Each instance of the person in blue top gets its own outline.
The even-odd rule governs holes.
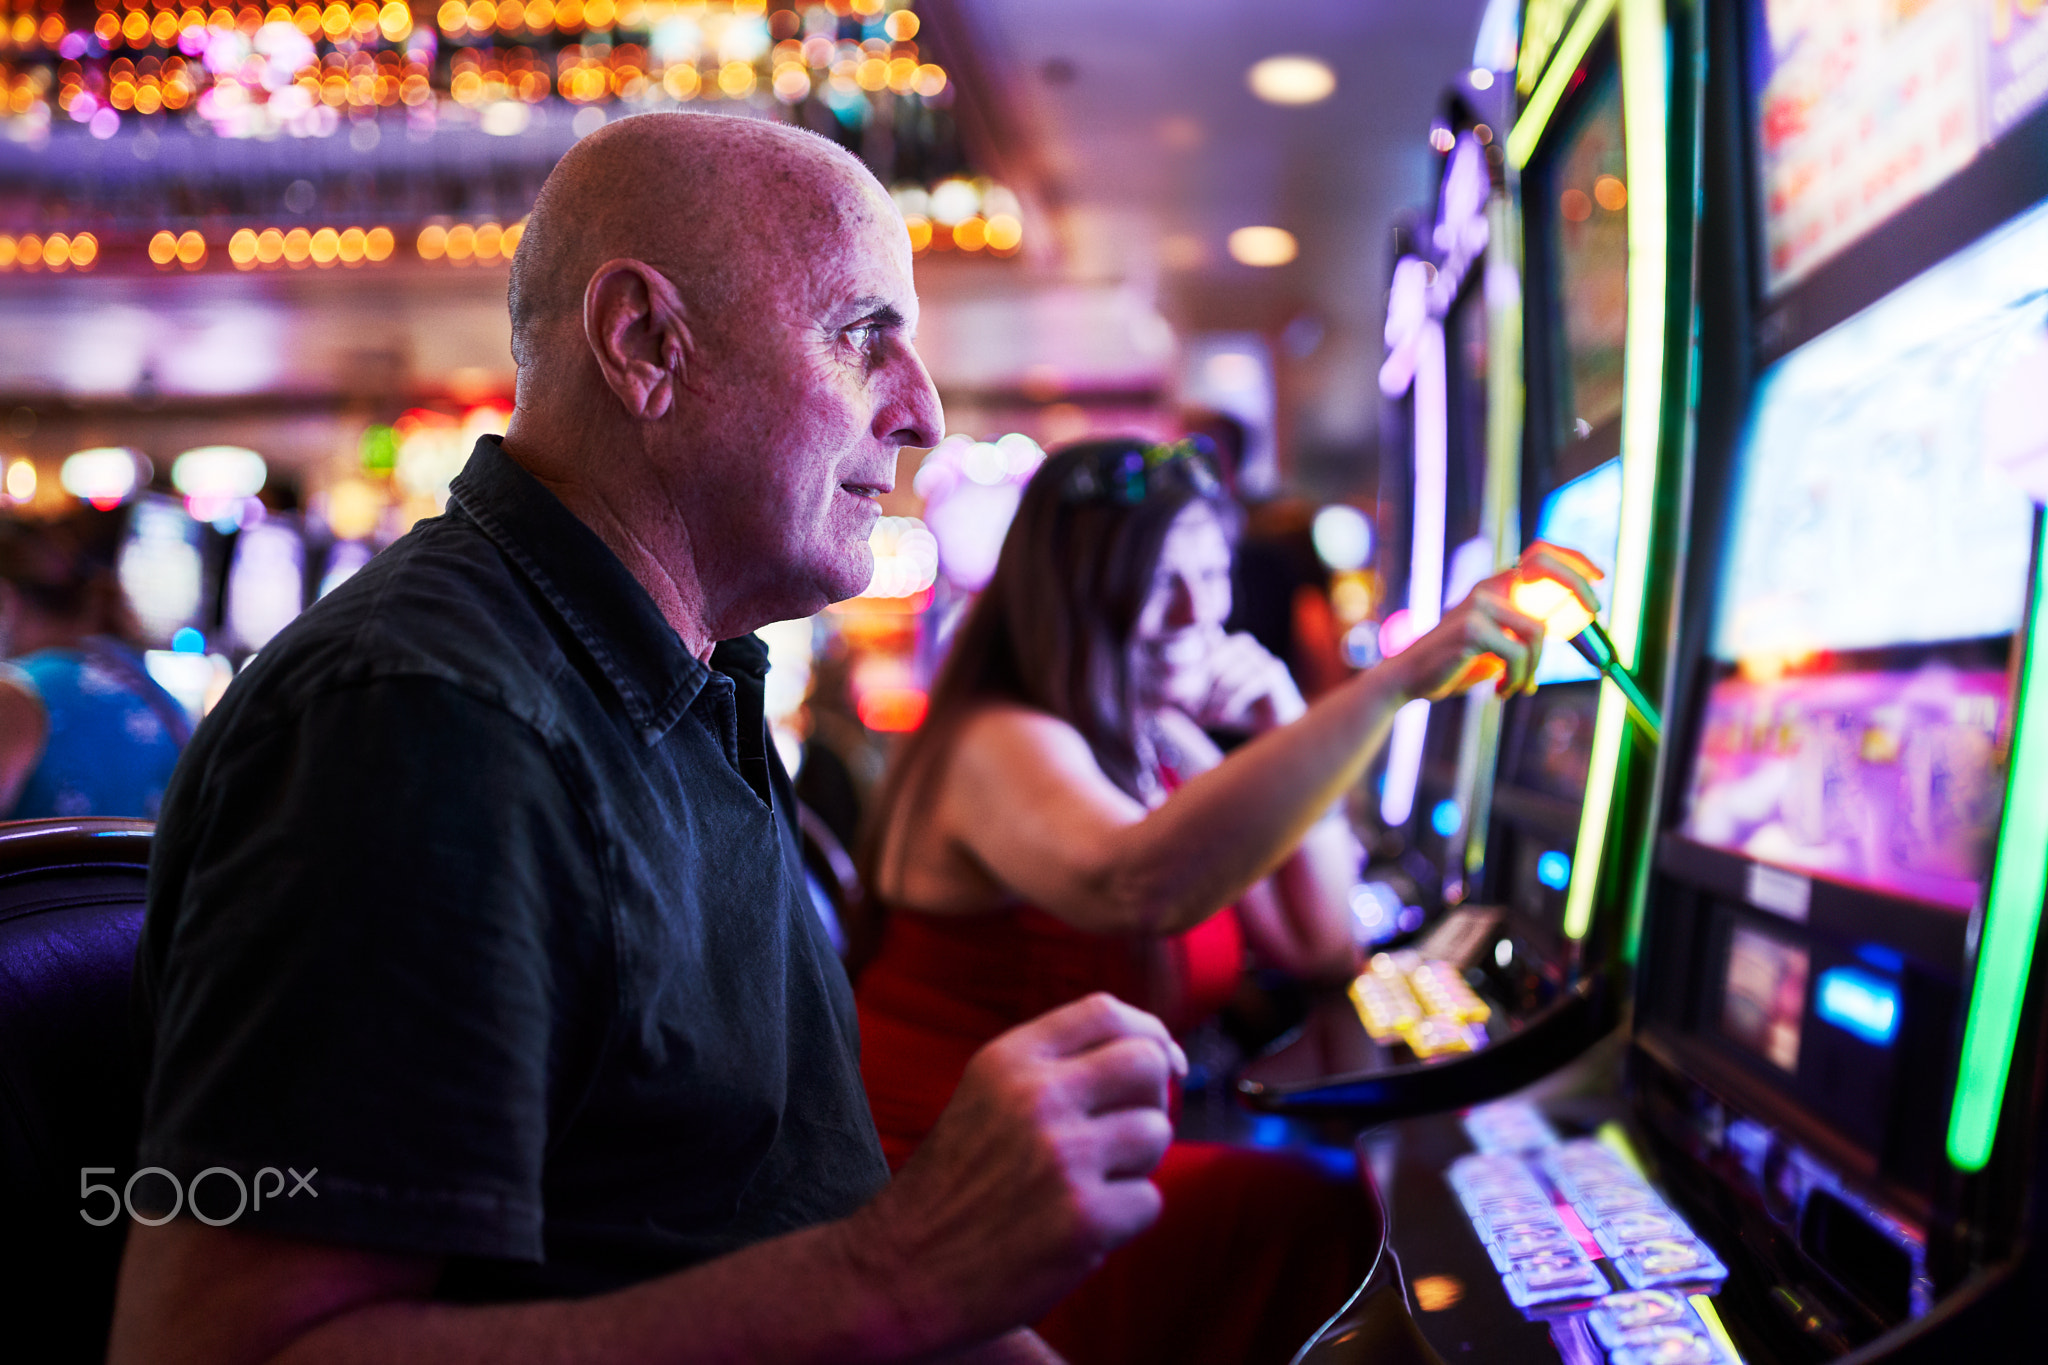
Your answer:
[[[155,818],[166,785],[191,730],[184,708],[148,676],[136,644],[139,632],[115,572],[112,550],[118,542],[118,520],[105,514],[82,511],[57,522],[0,519],[0,660],[0,751],[0,819],[100,816]]]

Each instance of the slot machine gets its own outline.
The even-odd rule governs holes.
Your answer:
[[[1685,452],[1685,329],[1665,322],[1690,315],[1696,88],[1687,65],[1669,60],[1688,43],[1685,15],[1609,1],[1580,5],[1540,50],[1527,46],[1492,121],[1448,119],[1436,242],[1480,241],[1487,255],[1460,272],[1404,261],[1417,296],[1404,307],[1398,268],[1388,334],[1408,315],[1446,320],[1434,330],[1413,325],[1414,547],[1409,606],[1453,600],[1539,537],[1581,553],[1601,571],[1599,626],[1616,655],[1606,677],[1563,638],[1547,639],[1532,695],[1502,701],[1483,688],[1468,697],[1405,709],[1390,739],[1384,802],[1413,789],[1419,827],[1414,855],[1441,870],[1446,912],[1374,961],[1347,995],[1319,1002],[1301,1032],[1245,1069],[1238,1090],[1256,1108],[1375,1121],[1480,1101],[1561,1065],[1615,1027],[1626,991],[1625,942],[1659,750],[1650,713],[1665,670]],[[1454,526],[1426,476],[1458,430],[1487,457],[1464,481],[1466,520]],[[1433,434],[1423,379],[1440,354],[1482,349],[1486,370],[1428,386],[1462,394]],[[1488,203],[1480,230],[1445,227],[1465,197],[1459,167],[1488,173]],[[1429,560],[1439,540],[1470,565],[1451,585]],[[1510,96],[1522,110],[1503,133]]]
[[[2037,937],[2048,881],[2048,479],[2048,408],[2048,15],[2004,4],[1714,4],[1692,11],[1704,61],[1699,309],[1675,330],[1697,342],[1694,445],[1661,771],[1621,954],[1634,964],[1632,1017],[1620,1045],[1538,1077],[1507,1099],[1389,1124],[1364,1139],[1420,1334],[1442,1359],[1595,1364],[2027,1359],[2041,1289],[2045,974]],[[1330,1333],[1306,1357],[1339,1359]]]

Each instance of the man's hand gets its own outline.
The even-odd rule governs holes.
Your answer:
[[[1146,1178],[1172,1140],[1165,1109],[1169,1078],[1185,1074],[1186,1059],[1156,1018],[1098,994],[1001,1035],[978,1053],[938,1125],[898,1180],[851,1219],[795,1232],[615,1293],[574,1300],[472,1307],[430,1301],[440,1264],[179,1221],[132,1229],[122,1271],[110,1359],[117,1365],[353,1362],[598,1362],[639,1365],[708,1361],[883,1362],[971,1352],[963,1360],[1015,1363],[1056,1359],[1020,1325],[1036,1321],[1111,1250],[1157,1218],[1161,1196]]]
[[[976,1339],[1041,1316],[1114,1248],[1154,1222],[1160,1210],[1160,1193],[1146,1178],[1164,1154],[1173,1136],[1166,1110],[1170,1078],[1185,1075],[1186,1058],[1158,1020],[1105,994],[1095,994],[1003,1034],[978,1052],[937,1125],[894,1184],[848,1224],[852,1242],[873,1256],[907,1318],[944,1339]]]
[[[1395,669],[1408,696],[1438,702],[1491,677],[1503,697],[1534,689],[1533,673],[1543,649],[1544,623],[1515,609],[1509,597],[1517,580],[1546,577],[1564,585],[1593,614],[1601,609],[1590,582],[1600,571],[1580,554],[1538,541],[1525,551],[1516,567],[1482,581],[1460,605],[1445,614],[1440,623],[1384,666]]]
[[[1210,687],[1192,716],[1203,727],[1261,733],[1299,718],[1307,707],[1287,666],[1249,634],[1240,632],[1223,637],[1209,657]]]

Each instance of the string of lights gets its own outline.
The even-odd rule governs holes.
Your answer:
[[[968,167],[950,111],[956,91],[947,71],[918,46],[921,22],[908,0],[833,0],[797,8],[750,0],[402,0],[205,7],[174,0],[0,0],[0,271],[193,270],[503,264],[545,171],[570,142],[611,118],[648,110],[734,106],[810,127],[853,149],[893,188],[917,251],[1012,256],[1022,247],[1023,212],[1015,194]],[[124,148],[137,164],[79,194],[66,173]],[[333,138],[349,155],[227,158],[229,145],[302,143],[308,153]],[[480,137],[503,152],[454,158],[421,153],[420,144]]]

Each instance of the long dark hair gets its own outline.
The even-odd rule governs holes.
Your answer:
[[[933,683],[926,719],[899,751],[870,811],[857,859],[875,930],[876,887],[889,832],[901,814],[923,802],[961,726],[979,705],[998,700],[1017,703],[1066,720],[1085,738],[1104,774],[1133,797],[1140,796],[1140,761],[1136,745],[1130,647],[1169,529],[1182,511],[1198,502],[1212,508],[1227,533],[1234,535],[1239,512],[1224,490],[1203,441],[1167,448],[1136,439],[1097,440],[1066,446],[1049,457],[1026,486],[988,586],[970,608]]]

